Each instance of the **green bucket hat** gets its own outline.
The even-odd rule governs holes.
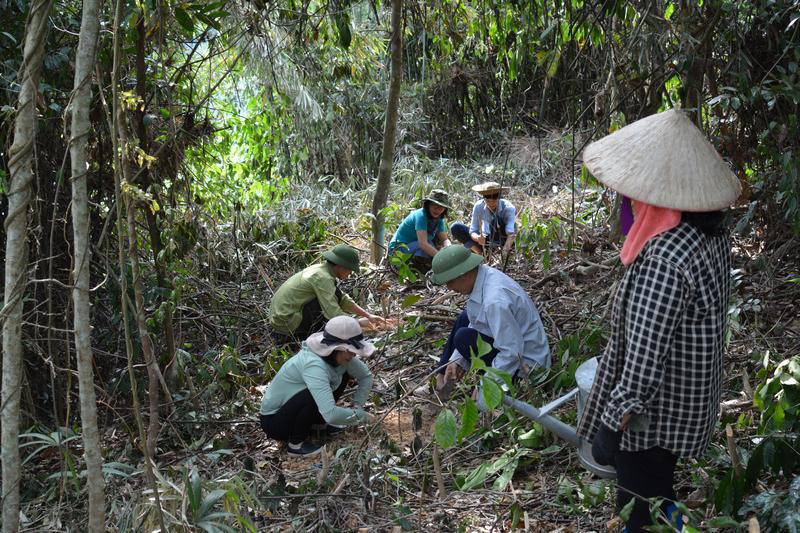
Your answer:
[[[357,273],[359,270],[359,262],[360,264],[358,253],[354,248],[346,245],[340,244],[322,253],[322,257],[331,262]]]
[[[449,204],[449,197],[447,192],[441,189],[433,189],[427,197],[423,198],[423,202],[431,202],[441,206],[447,209],[453,209]]]
[[[466,273],[475,268],[483,262],[484,258],[480,255],[471,252],[461,244],[455,244],[444,248],[435,255],[432,262],[432,269],[433,273],[432,280],[435,284],[444,284]]]

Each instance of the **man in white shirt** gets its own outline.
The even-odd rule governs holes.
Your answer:
[[[461,379],[470,366],[470,357],[478,353],[478,334],[492,349],[482,358],[487,365],[515,376],[523,366],[530,370],[535,366],[550,367],[550,353],[545,331],[536,308],[526,291],[517,283],[501,271],[482,264],[483,257],[471,252],[461,245],[452,245],[442,250],[434,258],[432,266],[434,284],[445,284],[450,289],[469,296],[466,306],[454,325],[439,362],[440,371],[437,375],[437,391],[442,396],[447,396],[446,390],[451,389],[454,381]]]

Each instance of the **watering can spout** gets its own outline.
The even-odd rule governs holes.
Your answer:
[[[578,436],[576,428],[563,422],[549,413],[577,395],[578,399],[578,420],[580,418],[592,385],[597,366],[597,357],[588,360],[579,366],[576,372],[576,380],[579,386],[561,397],[540,408],[535,407],[523,401],[506,396],[504,398],[504,404],[509,407],[539,423],[542,427],[562,439],[570,445],[578,449],[578,456],[581,462],[586,468],[599,477],[608,478],[616,478],[616,470],[612,467],[598,464],[594,459],[591,452],[591,444]]]
[[[525,402],[505,396],[503,401],[507,406],[511,407],[520,413],[534,420],[547,430],[553,433],[574,447],[579,447],[580,439],[575,428],[544,412],[544,408],[540,409],[536,408]]]

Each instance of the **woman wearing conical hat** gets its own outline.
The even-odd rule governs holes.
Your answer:
[[[472,187],[473,191],[479,193],[483,198],[473,206],[471,219],[469,227],[460,222],[456,222],[451,225],[451,232],[454,238],[476,253],[483,254],[485,248],[498,248],[505,254],[510,250],[514,243],[516,210],[513,203],[501,197],[510,190],[497,182],[489,181]]]
[[[594,384],[578,427],[579,435],[591,442],[593,455],[600,464],[614,464],[618,474],[617,511],[637,497],[625,531],[638,532],[651,523],[648,498],[663,498],[662,512],[669,521],[680,520],[675,506],[674,475],[677,459],[702,456],[709,443],[718,415],[724,352],[724,337],[730,281],[730,240],[721,210],[733,204],[740,193],[740,183],[708,141],[680,110],[673,109],[640,120],[588,146],[583,153],[584,164],[600,182],[624,196],[623,227],[632,203],[632,221],[620,257],[627,268],[614,297],[611,338],[600,361]]]

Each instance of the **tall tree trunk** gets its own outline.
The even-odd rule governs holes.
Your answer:
[[[384,128],[382,152],[377,183],[372,206],[373,219],[372,224],[373,235],[372,252],[372,260],[375,264],[379,263],[384,252],[385,240],[385,220],[381,211],[386,205],[390,185],[396,136],[399,100],[402,78],[402,0],[392,0],[391,75]]]
[[[155,360],[152,341],[148,332],[146,323],[140,265],[138,255],[138,235],[135,218],[136,204],[135,192],[124,190],[130,186],[130,161],[127,153],[130,148],[125,119],[124,104],[120,104],[117,109],[117,129],[119,137],[121,156],[120,166],[124,183],[122,187],[122,195],[125,203],[120,205],[119,209],[124,208],[127,215],[128,249],[128,259],[131,265],[135,305],[135,319],[139,334],[143,357],[148,373],[149,421],[148,423],[146,448],[148,457],[154,457],[156,445],[160,428],[159,411],[160,397],[160,374]]]
[[[135,124],[140,148],[144,153],[149,153],[150,145],[144,118],[146,113],[147,91],[146,87],[147,73],[146,67],[147,39],[145,24],[145,11],[142,6],[136,25],[137,37],[136,72],[137,94],[143,104],[136,109],[134,113]],[[170,293],[172,289],[172,284],[168,282],[167,269],[161,253],[163,247],[159,227],[159,214],[145,208],[145,214],[150,238],[150,242],[159,290],[159,303],[164,303],[164,294]],[[168,386],[173,386],[177,376],[177,365],[174,359],[176,351],[173,323],[172,305],[163,305],[163,318],[164,337],[167,352],[166,356],[168,375]],[[147,167],[142,167],[140,171],[142,187],[146,192],[152,184],[152,178]],[[161,200],[156,191],[150,190],[153,196],[161,205]]]
[[[15,123],[14,140],[9,153],[10,183],[8,197],[8,213],[4,225],[6,237],[4,303],[0,316],[2,322],[3,348],[2,393],[0,403],[2,430],[2,519],[4,533],[16,533],[19,529],[19,497],[20,461],[18,441],[20,416],[20,395],[22,364],[22,299],[27,283],[27,247],[28,209],[33,179],[33,151],[36,129],[36,101],[51,4],[51,0],[33,0],[27,20],[22,64],[20,68],[20,90]]]
[[[73,300],[74,304],[74,322],[84,454],[87,466],[87,479],[89,499],[89,532],[104,532],[104,482],[94,386],[91,342],[90,285],[90,262],[89,230],[90,224],[87,189],[87,147],[90,128],[89,111],[91,104],[91,83],[96,54],[99,26],[99,9],[98,0],[84,0],[79,40],[75,63],[74,92],[71,107],[72,114],[70,148],[72,187],[72,213],[74,240]]]
[[[716,25],[720,18],[722,10],[714,7],[712,3],[707,3],[699,23],[692,13],[686,17],[687,32],[692,36],[691,40],[687,39],[690,43],[698,43],[686,54],[690,57],[688,69],[683,77],[681,97],[683,109],[689,110],[690,117],[700,129],[703,129],[701,108],[703,100],[704,81],[709,57],[711,52]]]
[[[139,407],[137,382],[133,367],[133,344],[129,329],[127,278],[123,235],[124,231],[123,210],[126,204],[125,195],[122,190],[122,177],[129,179],[130,173],[127,154],[128,146],[127,126],[124,121],[125,113],[119,92],[120,88],[120,73],[122,57],[122,34],[121,26],[125,4],[125,0],[116,0],[113,29],[113,68],[112,75],[113,109],[111,123],[114,160],[115,195],[117,204],[118,253],[120,272],[121,302],[124,322],[128,372],[133,396],[134,415],[137,425],[144,462],[147,483],[151,487],[161,531],[166,531],[164,516],[160,501],[159,491],[154,472],[154,461],[149,444],[151,440],[146,432]],[[151,368],[148,364],[148,374],[150,378],[150,389],[152,392],[154,381]],[[142,342],[143,348],[146,342],[143,338]],[[134,243],[136,236],[135,231],[133,235]],[[154,401],[151,395],[150,402]],[[151,404],[151,414],[153,409]]]

